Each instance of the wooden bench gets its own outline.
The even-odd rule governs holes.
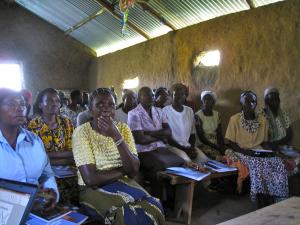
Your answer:
[[[160,179],[167,179],[171,185],[175,185],[176,190],[175,191],[174,217],[168,218],[168,220],[176,222],[178,222],[186,224],[191,224],[192,206],[193,202],[194,188],[196,184],[199,181],[191,180],[191,179],[161,171],[158,175]],[[210,170],[211,174],[199,182],[228,176],[235,175],[237,174],[237,171],[233,171],[221,173],[212,171],[211,172]]]

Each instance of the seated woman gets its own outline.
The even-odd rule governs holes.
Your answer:
[[[58,93],[54,88],[48,88],[40,92],[35,103],[35,108],[37,116],[29,122],[28,129],[30,130],[39,136],[42,140],[44,144],[45,148],[50,160],[52,166],[65,166],[74,165],[74,161],[73,157],[71,139],[73,131],[73,126],[71,120],[65,117],[59,116],[60,101]],[[71,202],[76,203],[77,192],[77,177],[70,177],[70,178],[57,179],[59,189],[61,194],[61,202]]]
[[[20,93],[6,88],[0,88],[0,178],[35,184],[39,184],[41,188],[39,192],[43,192],[50,196],[49,201],[53,201],[49,206],[55,203],[58,199],[58,191],[54,176],[47,156],[45,152],[43,144],[40,138],[36,135],[29,131],[24,129],[21,127],[26,119],[26,104],[24,99]]]
[[[180,83],[172,85],[172,104],[167,106],[163,108],[163,116],[167,118],[171,131],[172,135],[168,139],[168,143],[174,147],[169,150],[176,154],[183,159],[187,163],[194,162],[200,164],[208,160],[205,154],[199,149],[195,145],[196,140],[195,133],[195,121],[194,114],[193,110],[189,107],[184,105],[186,98],[186,86]]]
[[[232,116],[230,119],[226,133],[225,138],[229,140],[230,146],[233,151],[229,150],[225,151],[227,155],[236,157],[249,168],[251,186],[250,193],[252,201],[258,200],[258,208],[263,207],[275,201],[279,201],[288,197],[288,187],[287,172],[281,159],[270,153],[265,155],[257,156],[254,152],[255,149],[262,149],[266,142],[268,137],[268,125],[266,119],[261,115],[256,115],[255,110],[257,103],[257,97],[251,90],[241,93],[240,102],[242,106],[242,111]]]
[[[271,145],[272,149],[277,150],[281,148],[287,147],[290,143],[292,136],[291,122],[289,116],[285,111],[281,109],[280,104],[280,96],[278,88],[270,88],[265,90],[264,94],[265,104],[265,108],[263,108],[262,113],[267,119],[269,125],[268,134],[268,138]],[[298,172],[298,167],[300,163],[300,157],[290,159],[292,158],[285,158],[284,161],[290,175],[296,174]]]
[[[90,94],[89,109],[93,116],[93,120],[80,126],[75,129],[72,142],[75,161],[80,173],[78,173],[79,183],[81,188],[80,195],[80,202],[84,205],[95,210],[99,215],[108,224],[164,224],[164,217],[161,205],[156,199],[152,197],[132,179],[138,173],[140,163],[137,154],[132,134],[129,128],[125,123],[117,122],[113,120],[115,112],[115,101],[110,90],[106,88],[99,88]]]
[[[30,90],[26,89],[22,89],[20,92],[23,97],[25,101],[26,107],[26,120],[23,126],[23,128],[27,129],[28,125],[28,124],[32,118],[31,112],[32,98],[32,94]]]
[[[202,109],[195,113],[196,126],[197,134],[199,138],[203,145],[199,148],[211,159],[221,160],[224,153],[224,142],[222,134],[221,121],[218,112],[213,109],[216,99],[216,94],[211,91],[204,91],[201,93]]]
[[[264,117],[265,115],[268,120],[269,124],[268,134],[269,142],[271,142],[275,148],[277,148],[282,145],[286,145],[290,142],[292,135],[291,122],[289,117],[285,111],[281,109],[280,104],[280,99],[279,92],[277,88],[269,88],[271,89],[266,89],[264,93],[265,107],[263,110]]]

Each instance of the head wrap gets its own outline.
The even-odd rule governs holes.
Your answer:
[[[206,91],[202,91],[201,94],[201,101],[203,101],[204,96],[209,95],[214,99],[215,102],[217,98],[217,97],[216,93],[212,91],[204,90]]]
[[[24,98],[28,101],[31,106],[32,103],[32,92],[30,90],[26,89],[22,89],[20,92]]]
[[[279,95],[279,90],[278,89],[273,87],[274,88],[269,88],[265,89],[264,94],[264,98],[268,97],[266,96],[272,93],[278,93]]]
[[[9,96],[13,95],[17,95],[19,93],[11,89],[7,88],[0,88],[0,105],[4,99]]]
[[[251,95],[255,100],[256,101],[257,101],[257,97],[255,93],[251,91],[245,91],[241,93],[240,98],[240,103],[243,104],[244,102],[244,100],[247,94],[248,96],[248,94]]]

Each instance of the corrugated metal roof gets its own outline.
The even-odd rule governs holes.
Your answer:
[[[121,31],[121,22],[105,10],[102,14],[91,20],[69,34],[90,48],[100,56],[128,47],[147,40],[144,36],[149,36],[151,39],[162,35],[172,30],[172,28],[179,29],[204,21],[220,16],[241,11],[250,9],[246,0],[150,0],[146,1],[147,8],[143,8],[141,4],[137,4],[129,11],[129,22],[136,26],[137,30],[127,25],[127,34],[123,35]],[[16,2],[32,12],[65,32],[80,22],[100,11],[103,7],[95,0],[16,0]],[[252,0],[253,4],[257,7],[282,0]],[[118,8],[118,4],[111,5],[116,0],[106,0],[106,2],[113,7],[116,14],[120,16],[122,15]],[[170,26],[165,25],[161,20],[162,18],[169,22]]]
[[[180,0],[176,1],[168,0],[164,1],[156,0],[151,0],[148,4],[155,10],[159,12],[178,29],[186,27],[197,23],[217,17],[223,15],[241,11],[249,9],[249,7],[244,0],[237,0],[233,1],[227,0],[220,0],[216,1],[206,0],[198,1],[200,0],[192,0],[186,1]]]
[[[270,4],[273,3],[279,2],[280,1],[284,1],[282,0],[253,0],[254,3],[256,7],[257,7]]]

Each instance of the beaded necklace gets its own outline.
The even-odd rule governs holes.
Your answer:
[[[251,120],[249,120],[245,119],[244,113],[243,110],[240,114],[240,123],[241,125],[247,132],[252,133],[256,133],[259,127],[260,127],[260,123],[259,123],[257,115],[255,113],[255,119]]]

